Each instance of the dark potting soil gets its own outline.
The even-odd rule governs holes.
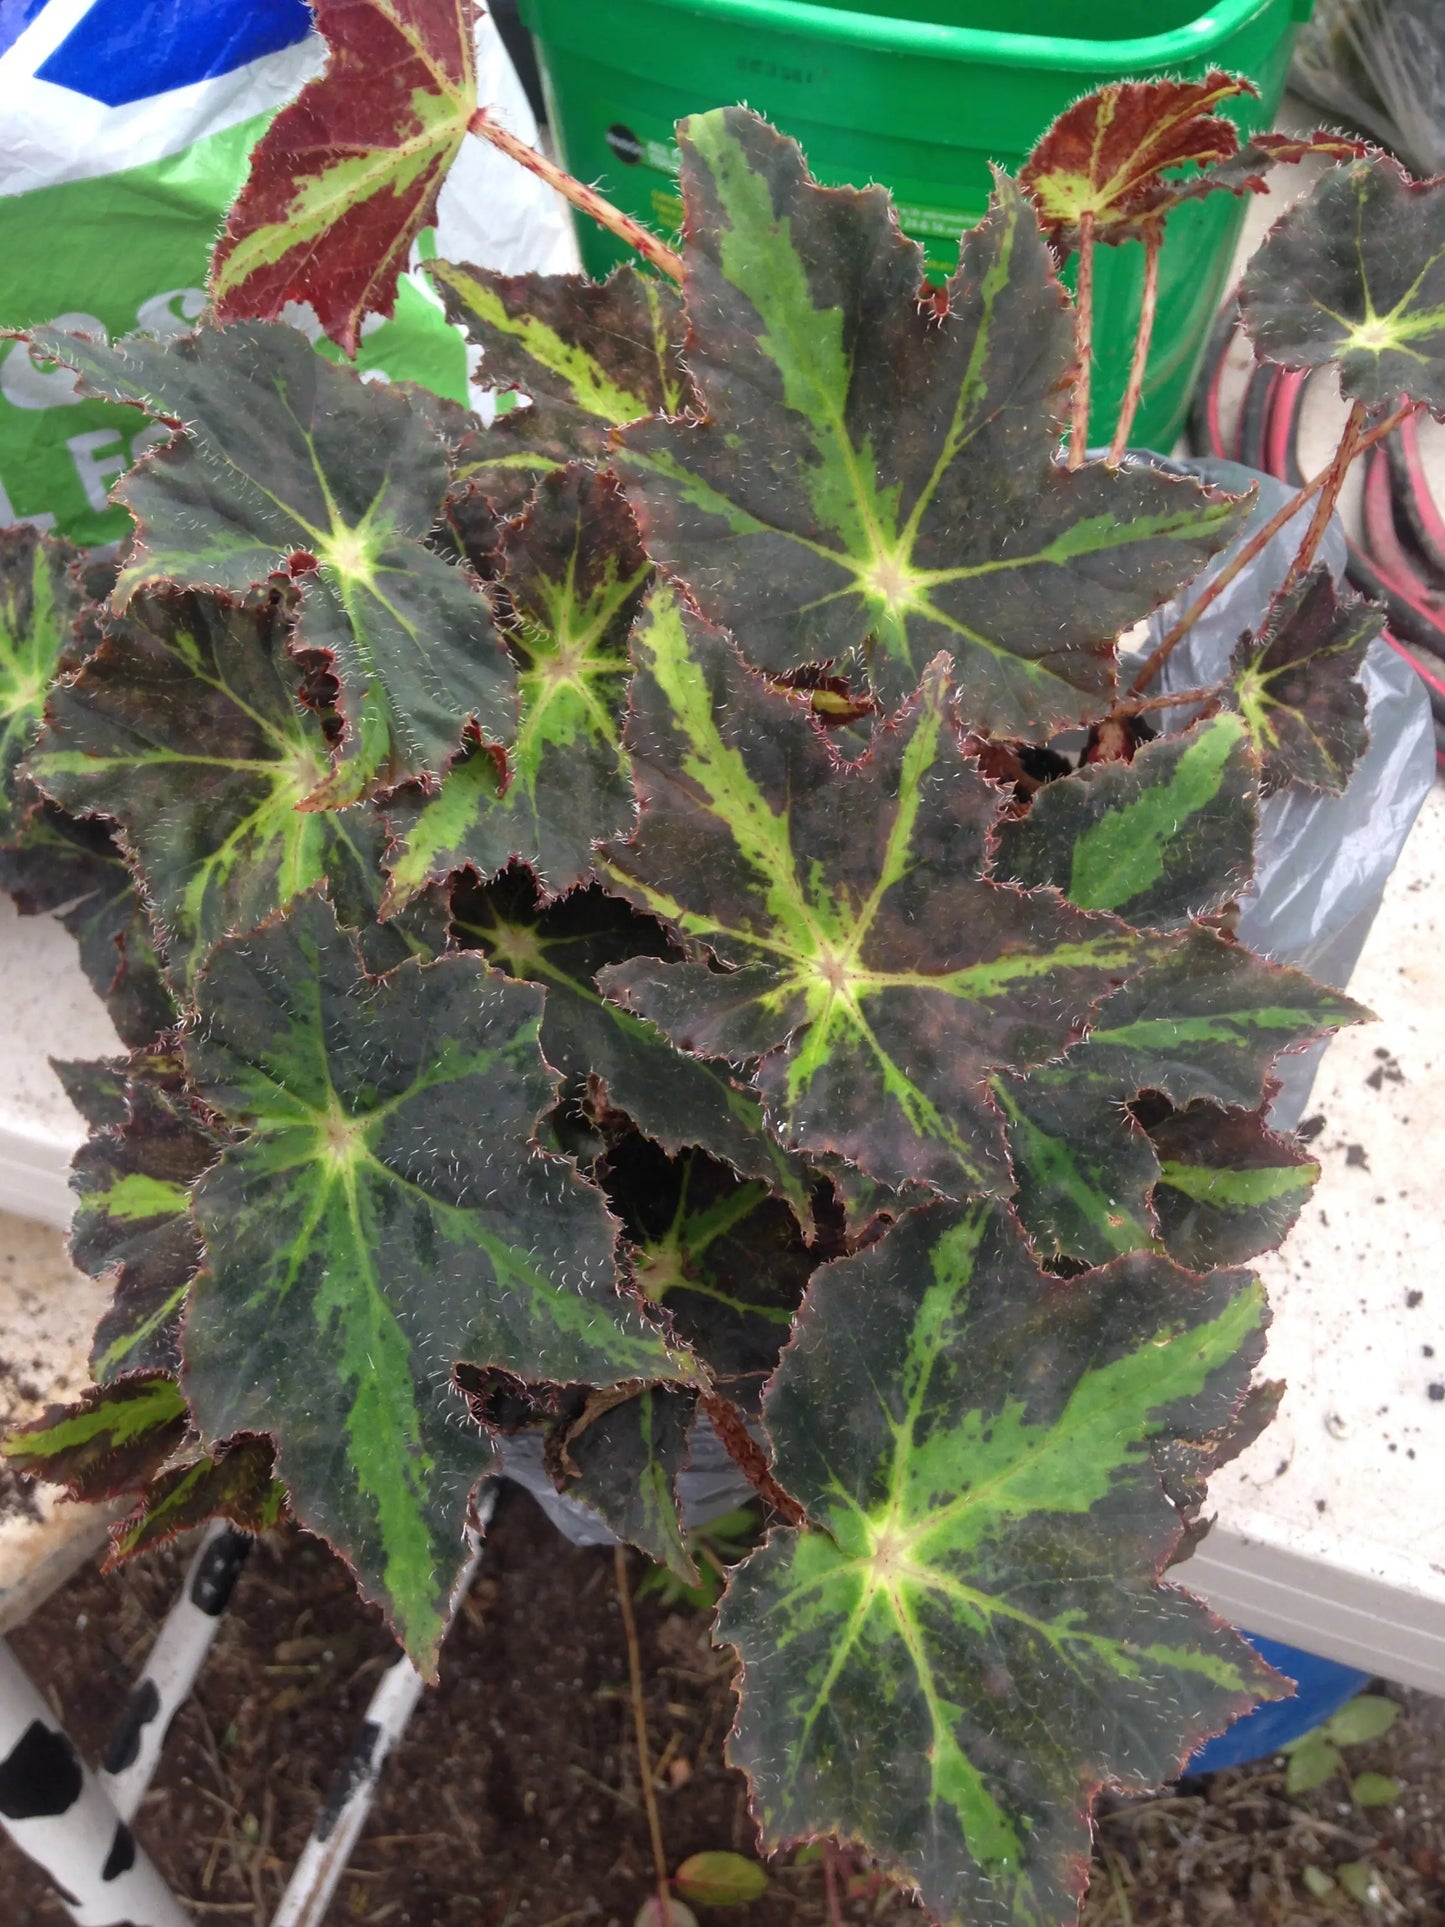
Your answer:
[[[656,1880],[638,1774],[627,1652],[611,1553],[568,1546],[523,1493],[506,1489],[481,1572],[446,1644],[439,1688],[426,1696],[385,1772],[371,1817],[328,1915],[328,1922],[434,1927],[630,1927]],[[290,1529],[256,1547],[195,1695],[176,1722],[136,1831],[196,1921],[265,1926],[394,1646],[375,1610],[360,1606],[342,1564],[314,1539]],[[1389,1808],[1353,1809],[1344,1780],[1290,1800],[1275,1762],[1184,1784],[1157,1801],[1107,1802],[1086,1927],[1310,1927],[1323,1922],[1445,1924],[1439,1876],[1445,1852],[1445,1703],[1402,1694],[1407,1711],[1389,1736],[1351,1752],[1350,1770],[1394,1773],[1401,1795]],[[635,1599],[650,1750],[668,1864],[707,1849],[757,1852],[743,1781],[720,1760],[732,1712],[732,1655],[710,1645],[707,1614],[644,1592]],[[184,1558],[167,1550],[107,1576],[88,1568],[11,1637],[18,1656],[94,1763],[178,1584]],[[855,1859],[831,1866],[808,1854],[770,1862],[768,1894],[744,1908],[700,1913],[704,1927],[922,1926],[919,1910]],[[0,1927],[48,1927],[67,1918],[35,1869],[0,1840]],[[1303,1871],[1366,1861],[1379,1895],[1362,1907],[1339,1886],[1322,1898],[1307,1892]],[[628,1564],[635,1595],[650,1568],[635,1555]]]

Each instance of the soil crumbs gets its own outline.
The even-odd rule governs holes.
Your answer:
[[[482,1568],[444,1650],[440,1686],[426,1696],[384,1772],[374,1810],[326,1918],[330,1927],[627,1927],[656,1887],[633,1730],[627,1651],[611,1553],[564,1543],[525,1494],[505,1487]],[[256,1547],[195,1694],[176,1720],[136,1831],[195,1920],[265,1927],[394,1647],[376,1611],[360,1605],[344,1568],[318,1541],[289,1528]],[[1316,1923],[1445,1923],[1445,1702],[1384,1686],[1405,1710],[1388,1736],[1350,1751],[1350,1771],[1390,1774],[1402,1789],[1389,1805],[1355,1808],[1343,1775],[1313,1793],[1288,1798],[1280,1761],[1182,1782],[1156,1800],[1104,1799],[1085,1927],[1316,1927]],[[705,1849],[757,1853],[744,1782],[720,1760],[732,1713],[732,1655],[709,1644],[709,1614],[643,1588],[646,1561],[631,1559],[654,1781],[669,1864]],[[178,1586],[185,1555],[167,1549],[106,1576],[90,1566],[12,1636],[15,1652],[94,1764]],[[699,1911],[704,1927],[922,1927],[919,1909],[856,1856],[811,1848],[769,1862],[769,1891],[746,1907]],[[40,1874],[6,1841],[0,1842],[0,1921],[9,1927],[49,1927],[67,1917]]]

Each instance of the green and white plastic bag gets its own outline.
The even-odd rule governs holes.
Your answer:
[[[190,327],[200,313],[209,252],[225,213],[245,177],[250,149],[276,111],[321,66],[325,53],[303,0],[0,0],[0,328],[52,322],[82,334],[170,333]],[[487,145],[470,138],[442,190],[437,227],[421,236],[391,320],[366,324],[358,366],[374,375],[418,381],[460,402],[468,398],[467,350],[414,268],[433,252],[510,271],[564,271],[576,267],[575,241],[564,207],[551,191]],[[34,357],[23,341],[0,341],[0,525],[23,520],[90,544],[121,536],[128,519],[106,501],[115,479],[145,447],[169,432],[128,409],[77,398],[71,373]],[[523,139],[537,138],[532,113],[495,28],[484,16],[476,37],[479,96]],[[305,327],[309,310],[288,317]]]

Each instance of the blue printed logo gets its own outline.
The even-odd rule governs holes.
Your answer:
[[[113,108],[231,72],[267,54],[295,44],[311,33],[313,22],[306,0],[98,0],[38,70],[37,77]],[[40,9],[43,0],[0,0],[0,51],[10,44]]]

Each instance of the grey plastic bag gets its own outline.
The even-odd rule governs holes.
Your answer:
[[[1314,103],[1377,136],[1418,174],[1430,177],[1445,168],[1445,27],[1440,0],[1316,0],[1314,15],[1297,37],[1290,83]]]

